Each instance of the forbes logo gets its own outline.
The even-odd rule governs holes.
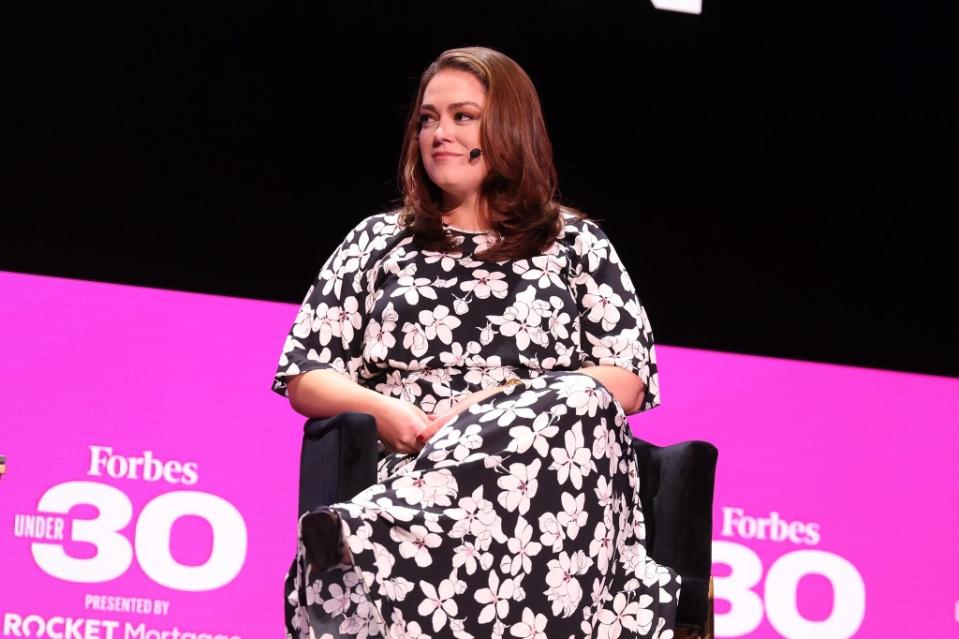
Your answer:
[[[106,475],[115,479],[140,479],[150,482],[162,480],[172,484],[194,485],[198,480],[198,462],[182,462],[175,460],[163,461],[154,457],[152,451],[146,449],[140,457],[130,457],[114,454],[113,449],[106,446],[90,445],[90,466],[87,474],[94,476]]]
[[[796,544],[818,545],[821,540],[820,525],[814,522],[788,521],[781,518],[778,512],[772,511],[768,517],[755,517],[745,514],[743,508],[729,507],[722,507],[723,522],[721,535],[728,537],[738,537],[744,539],[750,539],[767,540],[779,543],[786,541]]]

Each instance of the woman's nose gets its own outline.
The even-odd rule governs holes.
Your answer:
[[[441,118],[437,123],[436,127],[434,130],[434,142],[448,141],[452,140],[452,136],[446,132],[452,129],[449,122],[444,122]]]

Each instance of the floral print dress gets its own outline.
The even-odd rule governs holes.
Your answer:
[[[447,422],[417,454],[386,453],[381,443],[377,482],[348,501],[330,505],[340,515],[353,560],[316,575],[305,559],[302,539],[286,582],[286,637],[293,639],[322,639],[326,637],[473,638],[671,637],[680,588],[680,576],[648,557],[632,436],[622,407],[603,384],[577,370],[594,365],[614,365],[636,373],[647,386],[642,411],[660,404],[653,336],[646,314],[612,244],[597,224],[563,211],[564,229],[546,251],[528,259],[488,262],[472,257],[496,237],[447,227],[458,243],[452,252],[421,250],[393,212],[369,216],[355,227],[325,263],[307,293],[285,343],[272,386],[286,396],[289,376],[327,367],[370,389],[413,403],[427,413],[442,413],[471,392],[519,380]]]

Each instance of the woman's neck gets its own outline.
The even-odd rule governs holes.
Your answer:
[[[443,212],[443,222],[460,229],[481,231],[489,229],[488,217],[483,204],[476,193],[463,199],[457,200],[447,194],[444,197]]]

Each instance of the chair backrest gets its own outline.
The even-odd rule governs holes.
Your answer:
[[[668,566],[682,576],[681,594],[677,614],[677,624],[704,628],[709,616],[709,582],[711,574],[712,508],[718,451],[712,444],[702,441],[689,441],[661,447],[634,437],[632,444],[637,456],[641,500],[645,516],[647,552],[657,563]]]

